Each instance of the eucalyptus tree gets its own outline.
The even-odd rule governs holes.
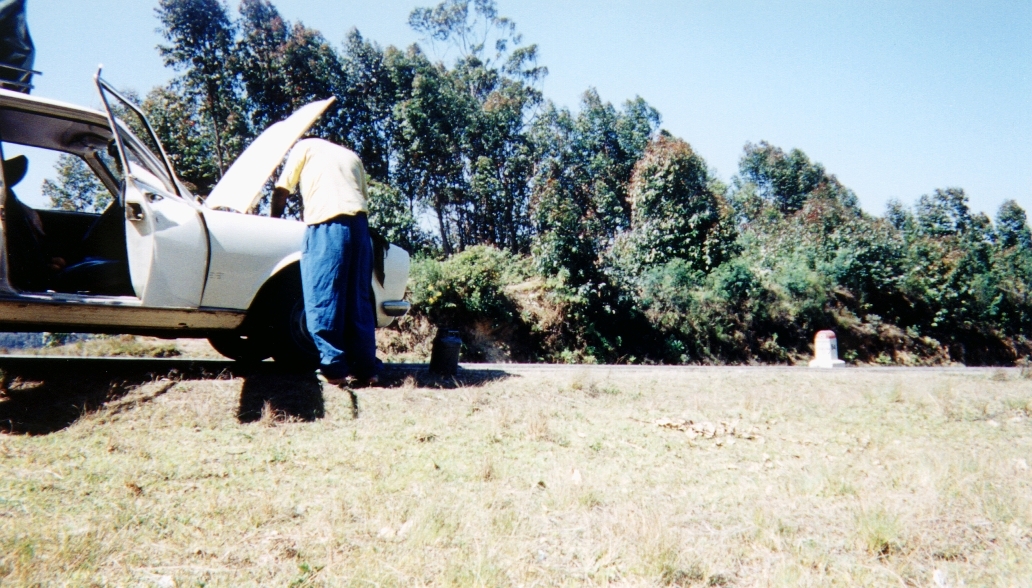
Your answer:
[[[1027,221],[1026,212],[1013,199],[1003,202],[997,214],[996,228],[999,244],[1003,248],[1017,247],[1032,250],[1032,234]]]
[[[409,66],[414,73],[411,93],[397,107],[401,141],[399,178],[410,184],[437,216],[442,245],[446,253],[476,244],[490,244],[516,252],[528,248],[531,228],[528,214],[534,150],[528,135],[532,116],[542,97],[535,85],[548,71],[537,65],[537,46],[524,45],[513,21],[499,15],[494,0],[446,0],[433,7],[414,9],[408,22],[435,51],[441,46],[459,52],[451,69],[442,62],[434,64],[419,50],[409,50]]]
[[[996,229],[998,249],[995,253],[993,269],[1001,296],[999,323],[1008,334],[1027,336],[1032,329],[1032,232],[1029,227],[1025,211],[1013,200],[1007,200],[1001,206],[997,214]]]
[[[214,139],[216,135],[211,118],[206,114],[201,96],[184,90],[182,80],[174,80],[167,85],[156,87],[149,92],[142,105],[155,131],[171,159],[177,174],[185,181],[193,192],[199,195],[208,195],[221,176],[221,171],[216,160],[212,156],[216,151]]]
[[[284,20],[269,0],[244,0],[241,5],[240,38],[234,48],[234,69],[247,95],[247,105],[252,125],[259,130],[287,117],[298,108],[311,101],[341,95],[343,83],[342,64],[338,53],[317,30]],[[341,123],[340,101],[322,120],[316,131],[337,142],[343,142],[346,132]]]
[[[61,154],[55,164],[56,178],[43,180],[42,195],[47,198],[49,206],[55,209],[95,213],[102,212],[111,202],[111,194],[82,158],[68,154]]]
[[[752,184],[757,188],[758,195],[767,203],[783,214],[791,214],[801,209],[808,199],[816,195],[835,199],[850,207],[857,208],[857,200],[855,194],[840,183],[834,175],[829,175],[820,163],[812,162],[804,152],[795,148],[787,153],[777,147],[763,141],[758,144],[747,143],[739,165],[740,179]]]
[[[244,115],[241,88],[232,66],[236,58],[234,43],[236,27],[225,5],[219,0],[160,0],[155,11],[161,24],[160,32],[167,44],[157,46],[165,65],[179,72],[180,76],[169,89],[186,92],[197,100],[201,112],[210,126],[214,158],[220,177],[240,151],[250,133]]]
[[[395,106],[410,95],[412,79],[405,55],[394,47],[382,48],[376,43],[365,39],[358,30],[352,29],[347,35],[340,58],[342,82],[338,97],[342,104],[339,110],[340,128],[345,140],[360,156],[370,176],[382,182],[393,182],[395,175],[398,125],[395,115]],[[410,214],[415,212],[414,199],[408,199]]]
[[[644,155],[636,164],[630,185],[631,229],[626,236],[626,245],[635,265],[643,269],[662,265],[676,259],[683,260],[693,270],[708,272],[736,254],[736,236],[731,213],[722,195],[714,191],[705,161],[683,140],[668,136],[660,136],[650,144]]]
[[[533,181],[533,220],[535,224],[534,250],[539,267],[546,275],[562,275],[569,284],[576,286],[600,282],[602,256],[618,233],[629,229],[631,221],[628,189],[634,167],[658,131],[660,114],[640,97],[626,103],[621,111],[601,99],[593,88],[583,95],[580,111],[576,114],[549,104],[535,124],[534,141],[537,148],[535,175]]]
[[[240,37],[233,45],[235,72],[239,77],[247,94],[251,125],[260,129],[289,115],[291,100],[289,89],[289,71],[284,68],[286,46],[290,36],[290,23],[284,20],[273,4],[267,0],[243,0],[240,5]]]
[[[466,95],[460,92],[444,67],[433,63],[414,45],[403,56],[396,56],[392,65],[412,80],[410,94],[396,105],[394,113],[398,121],[396,135],[398,144],[396,184],[411,194],[432,211],[438,224],[439,236],[444,254],[450,255],[464,246],[454,208],[464,200],[467,186],[462,148],[462,137],[467,128],[471,109]]]

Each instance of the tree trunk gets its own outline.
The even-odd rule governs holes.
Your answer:
[[[207,99],[212,121],[215,143],[216,159],[219,172],[219,178],[220,180],[226,169],[224,161],[221,132],[216,104],[215,94],[217,93],[217,89],[212,87],[212,83],[207,85]]]
[[[438,201],[435,205],[435,211],[437,215],[439,223],[442,246],[445,256],[451,256],[453,252],[447,234],[447,228],[444,216],[443,204]]]

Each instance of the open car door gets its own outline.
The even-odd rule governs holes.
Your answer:
[[[115,137],[123,172],[124,188],[120,197],[125,216],[126,241],[131,281],[134,291],[145,307],[196,308],[201,303],[208,260],[208,238],[199,205],[184,198],[183,190],[177,181],[169,159],[142,111],[103,80],[99,70],[95,79]],[[127,119],[129,127],[115,116],[116,110]]]

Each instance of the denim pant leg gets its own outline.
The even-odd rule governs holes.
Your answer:
[[[350,228],[335,218],[323,223],[308,226],[305,233],[300,264],[307,326],[320,355],[321,368],[326,378],[344,378],[350,371],[345,354],[344,327],[344,310],[346,303],[346,289],[351,243]]]
[[[345,304],[344,338],[352,375],[361,378],[368,378],[381,372],[382,364],[376,357],[375,329],[376,325],[374,302],[371,283],[372,277],[372,248],[368,228],[368,220],[365,214],[347,217],[351,230],[351,257],[347,274],[347,294]]]
[[[302,249],[301,268],[307,325],[320,354],[321,369],[326,377],[336,379],[350,374],[360,378],[367,378],[380,372],[382,364],[376,357],[375,334],[375,312],[371,285],[372,273],[372,251],[367,218],[363,213],[355,216],[340,216],[307,228]]]

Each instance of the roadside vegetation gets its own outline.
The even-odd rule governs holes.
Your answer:
[[[185,586],[552,585],[688,586],[1023,585],[1032,574],[1032,419],[1032,379],[1017,370],[944,372],[695,369],[653,367],[629,373],[590,367],[581,371],[465,372],[452,381],[431,380],[423,373],[395,373],[385,389],[359,393],[357,420],[347,393],[321,388],[315,378],[264,371],[212,374],[59,373],[9,374],[0,406],[0,541],[0,583],[7,585]]]
[[[231,8],[221,0],[161,0],[155,13],[165,41],[157,50],[176,76],[170,83],[140,96],[180,174],[201,196],[208,193],[238,154],[263,129],[309,101],[335,95],[337,102],[314,132],[358,151],[372,179],[372,225],[418,257],[411,287],[416,310],[391,338],[398,354],[418,355],[429,322],[461,329],[469,360],[493,358],[533,361],[651,363],[791,363],[808,356],[814,331],[836,329],[846,361],[859,363],[909,365],[945,364],[1012,365],[1032,354],[1032,237],[1025,212],[1013,199],[1004,203],[993,218],[971,209],[963,188],[947,187],[916,195],[913,207],[894,201],[880,217],[861,210],[857,195],[802,151],[761,143],[745,144],[737,173],[724,182],[686,140],[662,130],[660,113],[639,96],[614,106],[589,87],[575,110],[554,104],[539,90],[548,70],[538,63],[536,45],[528,44],[492,0],[450,0],[411,12],[409,23],[424,39],[408,48],[384,47],[353,29],[338,46],[304,23],[286,21],[270,0],[244,0]],[[58,178],[44,188],[56,207],[96,210],[101,191],[70,158],[58,163]]]
[[[183,340],[169,341],[146,337],[140,337],[129,335],[95,335],[78,338],[74,341],[66,341],[66,336],[62,334],[46,334],[43,347],[19,349],[18,353],[33,355],[83,357],[128,357],[171,358],[183,356],[217,358],[222,357],[205,342],[194,340]]]

